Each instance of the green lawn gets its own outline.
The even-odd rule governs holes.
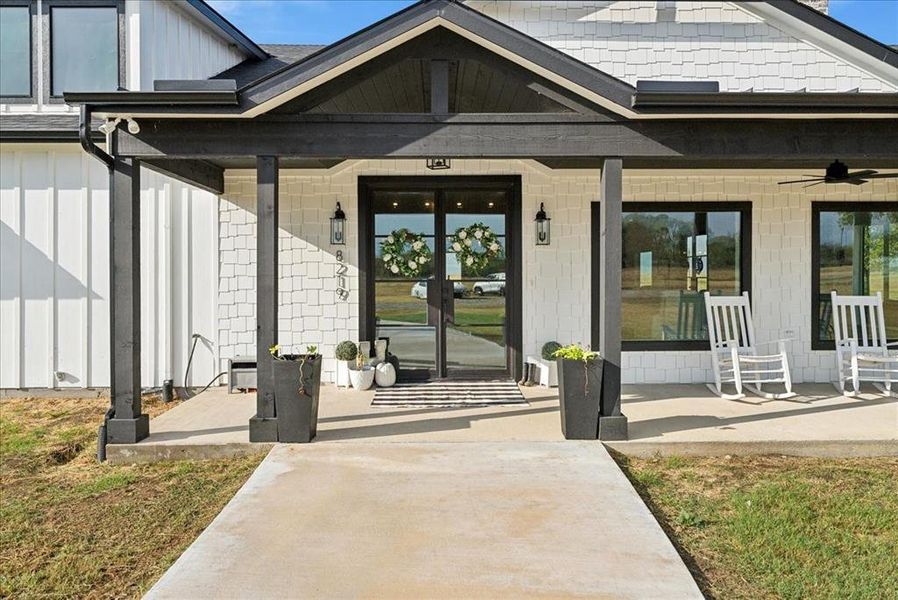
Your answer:
[[[898,458],[848,460],[769,457],[631,459],[616,456],[622,467],[677,546],[707,596],[724,599],[788,598],[875,599],[898,598]]]
[[[107,399],[0,399],[0,598],[84,598],[139,597],[151,585],[211,521],[261,461],[261,455],[224,461],[162,463],[153,465],[112,466],[95,462],[96,429],[108,404]],[[153,414],[166,409],[160,402],[147,402],[147,411]]]
[[[468,295],[463,298],[455,298],[455,328],[470,334],[499,343],[504,343],[504,329],[505,297],[496,295],[488,295],[480,296]],[[412,285],[411,281],[397,283],[377,283],[376,288],[376,315],[378,319],[408,324],[425,324],[427,317],[425,300],[411,296],[410,292]]]

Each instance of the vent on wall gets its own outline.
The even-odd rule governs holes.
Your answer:
[[[647,80],[638,80],[636,86],[637,92],[706,93],[716,93],[720,91],[720,86],[718,81],[669,81]]]

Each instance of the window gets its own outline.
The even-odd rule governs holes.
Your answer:
[[[32,88],[31,79],[31,53],[30,10],[29,6],[1,6],[0,11],[0,96],[7,97],[30,97]]]
[[[119,80],[118,36],[118,13],[116,7],[52,7],[51,12],[51,88],[53,96],[60,96],[66,91],[74,92],[93,91],[113,91],[118,88]]]
[[[750,203],[705,204],[701,203],[623,203],[622,268],[622,337],[624,349],[634,350],[707,349],[707,330],[703,293],[736,295],[749,289],[750,265]]]
[[[898,339],[898,206],[895,202],[845,204],[813,203],[812,231],[812,349],[833,349],[833,337],[830,292],[834,290],[844,295],[875,295],[878,291],[883,296],[887,338],[891,341]]]

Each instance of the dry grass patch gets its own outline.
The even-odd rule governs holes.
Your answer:
[[[635,459],[619,456],[615,457],[675,544],[707,597],[728,599],[787,598],[880,599],[898,597],[898,572],[895,567],[898,547],[898,459],[819,459],[780,457],[682,458]]]
[[[154,582],[224,506],[260,462],[261,455],[230,460],[165,463],[149,465],[115,466],[95,463],[97,429],[109,401],[105,399],[0,399],[0,597],[99,598],[138,596]],[[155,399],[146,400],[146,411],[155,416],[171,407]]]

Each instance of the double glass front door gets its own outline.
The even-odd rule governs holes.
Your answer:
[[[373,231],[368,242],[373,278],[372,306],[375,337],[389,339],[390,351],[400,360],[400,378],[407,380],[449,377],[484,378],[509,376],[506,282],[510,279],[508,254],[511,193],[507,186],[490,187],[473,185],[456,187],[372,187],[367,198],[373,213]]]

